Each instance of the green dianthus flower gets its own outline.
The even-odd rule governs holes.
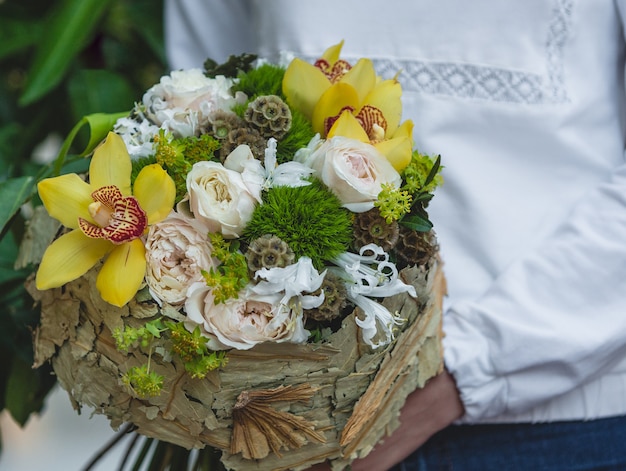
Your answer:
[[[351,215],[341,204],[337,197],[318,180],[314,180],[311,185],[293,188],[284,186],[272,188],[265,193],[262,204],[257,206],[243,236],[251,241],[267,234],[272,234],[284,241],[293,251],[297,258],[304,256],[310,257],[317,268],[321,268],[324,261],[331,260],[340,254],[346,251],[351,241],[352,228]]]

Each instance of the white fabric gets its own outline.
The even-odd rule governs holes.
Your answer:
[[[271,57],[285,49],[312,60],[327,47],[345,38],[343,58],[373,57],[380,73],[391,76],[400,68],[404,94],[404,117],[415,121],[414,138],[421,152],[442,154],[445,184],[437,193],[429,209],[441,246],[449,289],[444,320],[445,364],[455,377],[466,408],[465,422],[589,419],[626,413],[626,193],[624,63],[625,45],[623,29],[626,0],[449,0],[427,1],[317,0],[313,3],[288,0],[233,1],[167,0],[167,42],[172,68],[198,66],[208,55],[222,60],[231,53],[254,52]]]

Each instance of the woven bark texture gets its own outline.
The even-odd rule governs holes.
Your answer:
[[[393,342],[385,348],[373,350],[361,341],[355,317],[363,314],[357,309],[344,319],[342,327],[325,342],[317,344],[261,344],[247,351],[229,351],[227,366],[211,372],[203,380],[190,378],[180,361],[151,354],[151,368],[165,377],[163,392],[159,396],[143,399],[135,398],[119,378],[130,368],[147,363],[147,353],[139,348],[123,353],[117,350],[112,335],[113,330],[128,325],[138,326],[157,316],[181,316],[172,309],[162,308],[147,299],[142,301],[140,296],[123,308],[116,308],[102,301],[95,287],[95,270],[61,288],[40,292],[30,282],[29,290],[41,307],[41,322],[35,334],[35,367],[50,360],[61,386],[67,390],[76,409],[86,406],[108,417],[114,430],[129,422],[135,424],[139,433],[188,448],[216,447],[222,450],[222,461],[229,470],[300,470],[329,458],[335,470],[344,468],[355,458],[365,456],[377,443],[397,427],[399,412],[409,394],[442,369],[441,333],[441,300],[445,290],[445,281],[439,261],[434,259],[426,266],[405,268],[400,275],[405,282],[416,286],[417,298],[402,294],[387,298],[384,303],[392,312],[397,311],[406,321],[399,329]],[[243,428],[233,426],[234,416]]]

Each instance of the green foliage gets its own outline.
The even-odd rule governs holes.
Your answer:
[[[441,173],[442,168],[440,164],[441,159],[438,155],[434,162],[429,156],[421,154],[416,149],[412,155],[412,160],[402,174],[405,184],[402,189],[408,192],[412,197],[410,212],[403,217],[399,222],[401,225],[418,232],[428,232],[433,228],[433,224],[429,219],[426,209],[433,196],[432,192],[444,182]]]
[[[33,370],[32,331],[37,326],[39,313],[23,285],[35,267],[16,267],[27,211],[19,211],[26,203],[39,204],[35,194],[36,182],[48,175],[87,170],[86,161],[82,156],[88,155],[112,126],[111,113],[126,112],[166,70],[162,33],[163,0],[20,0],[0,2],[0,201],[0,302],[3,308],[0,318],[0,354],[3,360],[0,370],[0,410],[7,409],[20,424],[25,424],[31,413],[41,411],[45,397],[56,381],[48,364]],[[32,159],[39,145],[48,137],[52,138],[46,161]],[[68,139],[60,149],[62,137],[68,134],[72,130]],[[49,161],[56,155],[60,156],[54,164]]]
[[[219,141],[208,134],[204,134],[198,138],[194,136],[182,138],[175,138],[170,134],[161,129],[154,139],[155,149],[155,153],[154,160],[162,166],[174,180],[176,188],[176,202],[180,201],[187,192],[186,183],[186,177],[195,163],[201,161],[214,160],[214,152],[219,149],[220,145]],[[148,163],[149,160],[142,160],[142,162]]]
[[[126,326],[122,329],[118,328],[114,330],[113,335],[118,351],[127,352],[132,348],[140,347],[149,352],[148,364],[130,368],[122,377],[123,383],[136,395],[141,398],[159,395],[162,389],[163,377],[150,371],[150,363],[153,351],[154,340],[167,336],[169,340],[169,351],[183,361],[186,371],[194,378],[202,379],[211,371],[227,364],[226,351],[211,351],[207,345],[208,339],[202,335],[199,326],[190,333],[181,322],[165,321],[161,317],[147,322],[139,327]]]
[[[390,184],[382,184],[382,191],[379,193],[377,201],[373,204],[378,208],[381,215],[386,221],[389,224],[399,219],[411,210],[411,206],[412,198],[408,191],[397,188]]]
[[[240,55],[231,55],[225,63],[219,64],[211,58],[207,59],[203,64],[206,77],[214,78],[219,75],[232,78],[237,77],[240,72],[246,72],[250,70],[253,62],[257,59],[257,56],[253,54],[244,53]]]
[[[122,377],[122,381],[132,392],[135,396],[142,398],[157,396],[162,392],[164,377],[154,372],[149,370],[149,364],[147,364],[130,368]]]
[[[172,344],[172,352],[181,358],[184,362],[186,371],[190,374],[192,378],[201,379],[205,378],[209,372],[223,366],[227,363],[226,351],[211,351],[207,345],[208,339],[202,336],[199,326],[196,326],[193,332],[189,332],[182,323],[169,322],[165,324],[170,328],[170,336]]]
[[[212,288],[212,292],[215,304],[223,303],[232,298],[238,298],[238,293],[246,286],[249,281],[247,261],[244,255],[238,251],[239,245],[238,240],[226,241],[220,233],[210,233],[209,238],[213,248],[212,255],[221,262],[219,266],[208,271],[203,270],[202,273],[208,286]]]
[[[348,248],[352,235],[351,215],[344,209],[336,196],[317,180],[313,180],[311,185],[294,188],[284,186],[272,188],[264,194],[263,203],[257,206],[244,232],[246,238],[253,240],[266,234],[275,235],[288,244],[298,259],[301,255],[310,257],[317,268],[321,268],[325,261],[333,259]]]
[[[138,328],[127,326],[123,329],[118,328],[113,331],[113,337],[116,342],[117,349],[123,352],[127,352],[131,347],[139,345],[144,348],[149,348],[155,338],[160,338],[160,334],[167,329],[160,318],[149,322]]]
[[[313,131],[311,123],[300,111],[291,108],[292,116],[292,120],[291,127],[284,137],[277,143],[277,163],[281,164],[292,160],[296,151],[307,146],[315,134]]]
[[[240,91],[246,94],[251,102],[258,96],[269,95],[277,95],[284,99],[282,91],[282,81],[285,71],[282,67],[271,64],[263,64],[257,68],[238,74],[239,82],[233,86],[233,91]]]
[[[427,155],[422,154],[415,149],[412,154],[412,158],[409,164],[402,173],[402,177],[405,182],[403,189],[414,195],[418,193],[429,193],[439,186],[443,183],[443,179],[441,175],[440,155],[433,162],[432,158]]]

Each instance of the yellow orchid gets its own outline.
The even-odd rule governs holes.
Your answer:
[[[396,79],[383,80],[376,75],[373,64],[370,59],[361,59],[352,67],[347,62],[340,60],[339,56],[343,41],[325,51],[321,58],[313,65],[299,59],[293,59],[286,71],[283,82],[283,91],[289,104],[300,111],[311,120],[313,130],[322,136],[341,135],[354,138],[376,145],[398,171],[402,171],[411,160],[412,144],[412,124],[409,120],[400,125],[402,109],[401,96],[401,86]],[[349,121],[348,115],[352,116],[353,120]],[[359,126],[361,131],[355,128],[355,124]]]
[[[36,275],[36,286],[40,290],[58,287],[83,275],[106,255],[104,263],[97,276],[96,287],[105,301],[116,306],[123,306],[136,294],[144,279],[146,265],[144,244],[141,238],[148,226],[164,219],[173,208],[175,196],[175,183],[159,164],[148,165],[142,169],[135,180],[134,190],[131,196],[131,160],[123,140],[117,134],[109,133],[106,139],[95,151],[90,164],[88,183],[76,174],[69,174],[42,180],[38,185],[39,194],[49,214],[72,231],[61,236],[47,248]]]

